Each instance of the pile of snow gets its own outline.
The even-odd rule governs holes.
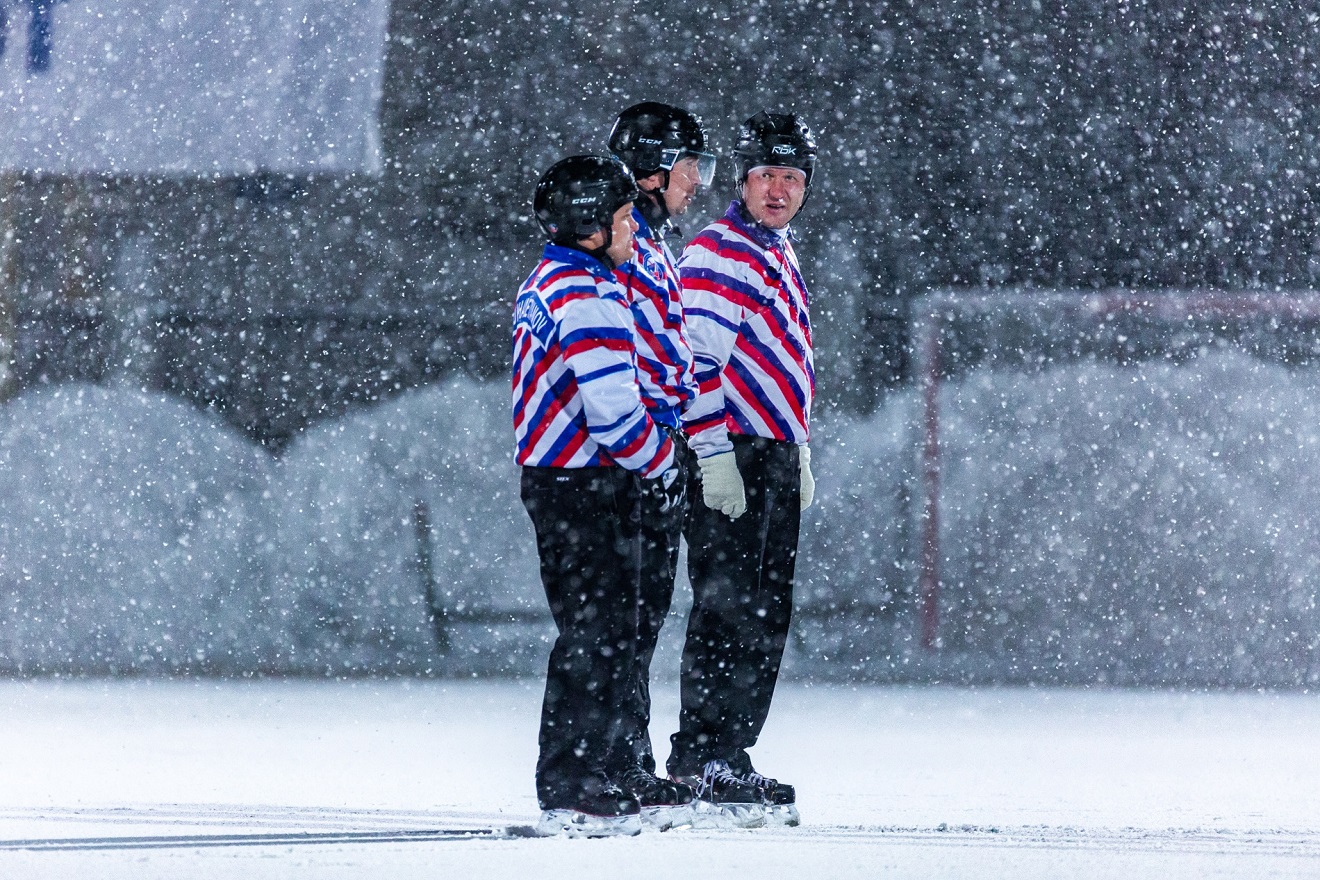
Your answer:
[[[1220,352],[1183,367],[1165,363],[1127,367],[1075,366],[1041,375],[982,372],[948,390],[944,459],[944,578],[948,600],[945,642],[955,649],[1000,658],[1002,676],[1032,680],[1044,672],[1066,679],[1124,682],[1314,682],[1320,674],[1320,405],[1320,384],[1313,372],[1265,364],[1235,352]]]
[[[281,553],[273,575],[274,592],[289,599],[294,609],[294,667],[332,672],[373,671],[519,672],[543,667],[551,627],[541,591],[533,533],[518,496],[518,470],[513,461],[506,386],[461,381],[414,391],[379,407],[311,430],[286,453],[275,473]],[[441,648],[432,621],[431,604],[452,613]],[[430,596],[418,544],[425,539],[431,562]],[[417,530],[417,502],[429,513],[429,539]]]
[[[79,385],[36,391],[0,408],[0,496],[5,499],[0,525],[0,642],[5,667],[21,671],[151,672],[198,666],[244,667],[253,664],[279,636],[270,631],[266,572],[278,523],[268,502],[273,463],[263,451],[185,403],[124,388]]]
[[[917,401],[909,394],[867,421],[842,420],[827,426],[814,456],[823,501],[804,527],[803,596],[839,609],[839,617],[810,622],[808,667],[815,674],[841,669],[865,678],[943,677],[961,680],[1306,685],[1320,677],[1320,479],[1320,382],[1314,373],[1264,363],[1231,351],[1214,351],[1182,366],[1156,361],[1127,367],[1084,362],[1039,371],[980,370],[944,385],[939,396],[941,456],[940,651],[934,655],[916,646],[915,558],[917,493],[907,496],[916,462]],[[897,611],[877,618],[857,601],[888,602],[893,596]]]
[[[477,607],[482,627],[458,627],[451,635],[452,668],[509,672],[540,664],[548,622],[518,622],[541,604],[532,533],[517,497],[517,475],[503,427],[504,391],[464,382],[414,392],[371,411],[311,430],[278,462],[215,418],[171,398],[123,387],[69,386],[32,392],[0,410],[0,492],[7,500],[0,526],[0,667],[19,672],[188,673],[431,671],[444,657],[438,655],[413,513],[419,500],[429,511],[435,604],[470,617]]]
[[[943,457],[941,651],[931,655],[916,644],[911,483],[915,454],[916,399],[896,394],[872,417],[820,412],[813,444],[819,503],[804,517],[797,626],[787,668],[793,675],[867,678],[1307,685],[1320,675],[1316,586],[1320,578],[1320,384],[1313,373],[1265,364],[1231,351],[1211,351],[1187,364],[1072,364],[1041,371],[975,371],[944,386],[941,396]],[[504,384],[459,380],[414,391],[372,409],[312,428],[277,461],[210,416],[171,399],[123,387],[70,386],[35,391],[0,408],[0,595],[0,667],[13,671],[88,673],[538,673],[549,637],[530,526],[518,500]],[[666,636],[679,638],[685,586]],[[416,527],[419,501],[430,515],[430,533]],[[437,632],[432,604],[448,614]]]

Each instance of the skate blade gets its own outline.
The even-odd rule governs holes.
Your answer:
[[[596,816],[569,809],[544,810],[536,826],[536,835],[544,837],[557,836],[575,838],[595,838],[639,835],[642,829],[641,817],[637,814],[622,816]]]
[[[766,820],[768,825],[782,827],[796,827],[800,825],[800,816],[795,804],[782,804],[766,807]]]
[[[754,829],[764,827],[767,820],[765,807],[759,804],[741,803],[716,803],[697,800],[692,827],[700,829]]]
[[[691,804],[677,805],[643,806],[641,810],[641,818],[644,830],[665,831],[675,828],[693,826],[695,818],[695,806]]]

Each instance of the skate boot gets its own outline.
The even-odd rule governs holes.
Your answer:
[[[724,760],[710,760],[694,773],[670,773],[671,779],[692,787],[697,796],[694,825],[699,828],[758,828],[764,826],[766,821],[765,802],[758,787],[737,777]]]
[[[754,770],[749,759],[731,764],[731,772],[744,783],[754,786],[759,790],[766,809],[766,820],[768,824],[795,827],[800,824],[800,817],[796,805],[795,787],[763,775]]]
[[[683,783],[658,777],[637,764],[611,777],[613,782],[636,798],[640,805],[641,820],[644,828],[665,831],[675,827],[692,825],[695,817],[695,793],[691,787]]]
[[[636,797],[602,776],[587,778],[576,792],[565,798],[542,799],[542,814],[536,826],[536,833],[541,836],[588,837],[631,836],[641,833],[640,805]]]

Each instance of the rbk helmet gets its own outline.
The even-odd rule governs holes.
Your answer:
[[[708,151],[705,131],[699,119],[684,109],[657,102],[643,102],[628,108],[619,114],[608,142],[609,150],[627,165],[638,179],[660,171],[670,172],[676,163],[687,156],[697,158],[699,178],[702,186],[710,186],[715,173],[716,157]]]
[[[776,166],[798,168],[806,174],[806,186],[810,188],[818,149],[814,136],[795,114],[775,113],[763,111],[748,119],[743,125],[733,154],[738,165],[739,183],[745,182],[751,169],[762,166]]]
[[[591,155],[569,157],[556,162],[543,174],[534,191],[533,208],[537,219],[550,241],[564,245],[573,245],[601,230],[612,232],[614,214],[623,206],[635,200],[639,193],[632,175],[624,164],[615,158]]]

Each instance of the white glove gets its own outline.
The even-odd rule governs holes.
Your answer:
[[[811,506],[814,498],[815,480],[810,468],[810,450],[805,444],[799,447],[800,463],[800,510],[805,510]]]
[[[744,513],[747,505],[742,477],[738,469],[734,453],[732,451],[697,460],[702,476],[704,502],[709,507],[735,519]]]

